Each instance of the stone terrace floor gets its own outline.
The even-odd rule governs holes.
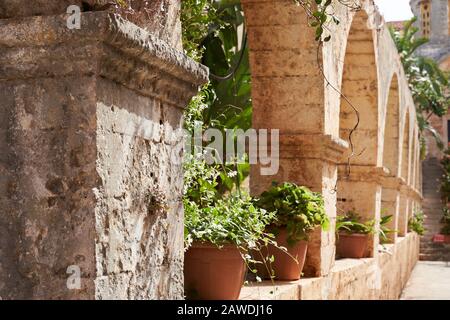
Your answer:
[[[414,269],[401,298],[403,300],[450,300],[450,262],[426,261],[419,261]]]

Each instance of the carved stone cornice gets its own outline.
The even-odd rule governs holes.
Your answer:
[[[290,134],[280,133],[280,158],[287,159],[303,158],[306,159],[317,159],[333,163],[337,163],[344,153],[348,148],[348,143],[342,139],[336,138],[330,135],[314,134]]]
[[[387,168],[371,166],[355,165],[351,164],[349,168],[346,164],[339,164],[338,169],[338,179],[349,181],[360,182],[369,182],[373,183],[382,184],[382,177],[386,176],[389,172],[385,169]]]
[[[402,186],[400,191],[402,195],[420,202],[421,201],[423,200],[423,197],[420,192],[416,189],[406,184],[402,185]]]
[[[392,175],[387,168],[383,167],[366,166],[356,165],[351,165],[350,170],[350,174],[348,174],[347,165],[343,164],[339,164],[338,169],[338,179],[346,180],[347,181],[376,183],[383,187],[383,188],[397,190],[403,195],[421,202],[423,198],[420,192],[407,184],[404,178]]]
[[[103,77],[136,91],[143,95],[152,97],[181,108],[185,106],[191,97],[197,93],[198,87],[208,81],[208,69],[192,60],[153,35],[117,15],[104,12],[86,12],[81,15],[81,29],[67,29],[67,15],[45,16],[0,20],[0,80],[8,81],[35,78],[62,77],[80,75]]]

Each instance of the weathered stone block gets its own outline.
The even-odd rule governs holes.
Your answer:
[[[183,174],[180,157],[183,147],[180,132],[183,108],[207,78],[207,69],[195,63],[160,39],[115,15],[102,12],[91,12],[82,14],[82,30],[67,30],[66,15],[0,20],[0,91],[1,129],[5,134],[0,140],[2,155],[0,159],[0,206],[0,298],[8,299],[183,299],[183,212],[181,202]],[[67,268],[72,265],[79,267],[81,274],[81,289],[67,288]]]

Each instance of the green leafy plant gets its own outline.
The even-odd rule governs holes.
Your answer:
[[[380,231],[379,229],[380,243],[383,244],[387,243],[389,242],[389,238],[388,235],[393,233],[396,231],[391,229],[387,226],[392,221],[393,217],[393,215],[384,215],[380,220]]]
[[[304,9],[309,23],[309,26],[315,28],[315,40],[321,42],[328,42],[331,38],[331,32],[326,33],[328,23],[334,23],[339,26],[340,20],[335,14],[336,11],[334,5],[342,5],[352,10],[357,11],[361,9],[360,5],[357,1],[347,0],[335,0],[337,1],[329,0],[294,0],[295,3],[300,6]]]
[[[443,216],[441,220],[441,222],[443,225],[442,230],[441,228],[441,233],[445,235],[450,235],[450,209],[446,207],[443,210]]]
[[[362,222],[362,218],[354,211],[350,210],[344,215],[337,216],[336,229],[337,235],[341,232],[351,234],[375,234],[375,220],[370,220],[366,222]]]
[[[320,226],[326,231],[329,227],[329,220],[325,212],[323,198],[321,194],[310,191],[307,187],[297,185],[293,183],[286,182],[280,185],[274,183],[271,189],[263,193],[257,203],[258,206],[270,212],[275,212],[277,220],[273,222],[273,227],[277,228],[286,227],[288,235],[287,240],[289,244],[293,244],[301,240],[308,240],[308,236],[311,231]]]
[[[187,155],[185,163],[185,185],[183,201],[185,212],[185,246],[186,250],[194,242],[205,242],[214,244],[219,248],[226,244],[233,244],[237,246],[241,253],[244,260],[252,273],[257,273],[257,269],[252,267],[256,264],[263,264],[270,273],[273,258],[264,255],[261,249],[269,244],[278,247],[273,234],[267,232],[267,226],[273,223],[276,219],[274,213],[260,208],[255,205],[255,200],[243,192],[233,192],[226,195],[221,194],[218,187],[220,179],[220,175],[224,172],[220,166],[208,165],[200,155]],[[249,251],[258,252],[261,259],[254,260]]]
[[[426,230],[425,229],[423,224],[424,222],[425,216],[423,212],[422,211],[418,211],[414,213],[414,215],[409,219],[408,224],[408,230],[416,233],[420,236],[424,234]]]
[[[444,172],[444,173],[441,179],[440,191],[442,196],[445,203],[449,200],[450,200],[450,149],[446,149],[444,153],[444,155],[441,161],[442,168]]]
[[[229,196],[210,203],[211,204],[200,206],[195,202],[185,198],[184,202],[185,210],[185,237],[188,246],[192,241],[207,242],[217,245],[219,247],[225,244],[234,244],[244,252],[250,249],[257,249],[261,240],[265,245],[272,242],[272,236],[266,232],[266,226],[273,222],[274,218],[274,213],[261,209],[254,205],[253,200],[250,196],[233,194]]]

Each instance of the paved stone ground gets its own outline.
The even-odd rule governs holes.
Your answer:
[[[450,300],[450,262],[428,261],[419,261],[416,266],[411,276],[401,297],[402,300]]]

